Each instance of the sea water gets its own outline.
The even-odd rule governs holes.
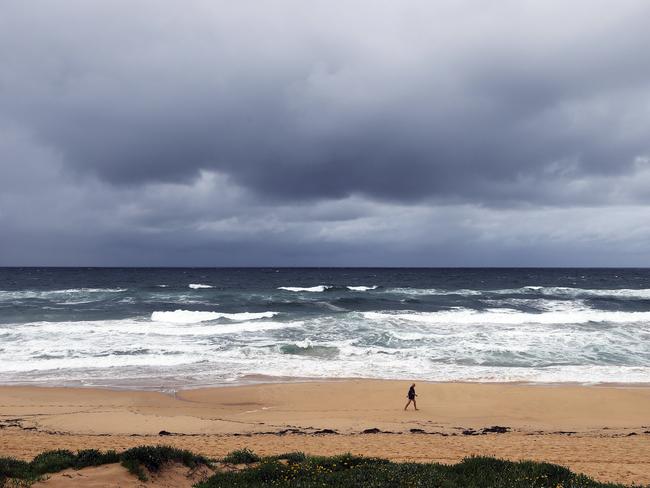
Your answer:
[[[627,383],[650,382],[650,269],[304,269],[286,268],[206,269],[8,268],[0,269],[0,384],[22,383],[167,389],[275,380],[361,377],[437,381]]]

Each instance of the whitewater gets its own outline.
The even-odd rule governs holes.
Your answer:
[[[646,270],[535,269],[531,270],[459,269],[94,269],[0,268],[0,384],[39,384],[151,388],[159,389],[280,380],[355,377],[435,381],[625,383],[647,383],[650,378],[650,272]]]

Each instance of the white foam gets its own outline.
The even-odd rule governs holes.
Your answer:
[[[451,310],[438,312],[413,312],[403,313],[375,312],[364,312],[363,317],[369,320],[378,320],[405,321],[429,324],[459,324],[488,325],[547,324],[581,324],[593,322],[598,323],[634,323],[650,321],[650,312],[626,312],[583,309],[556,311],[537,313],[528,313],[506,308],[495,308],[479,311],[469,309],[459,308]]]
[[[352,291],[365,291],[374,290],[378,288],[377,284],[373,286],[347,286],[348,289]]]
[[[204,322],[223,318],[234,321],[244,321],[261,319],[266,318],[271,318],[279,313],[270,311],[258,313],[248,312],[232,313],[228,313],[205,311],[192,311],[179,309],[174,311],[156,311],[152,313],[151,320],[155,322],[162,322],[176,324],[186,324]]]
[[[194,289],[206,289],[213,288],[213,286],[212,285],[200,284],[188,284],[189,288]]]
[[[194,342],[203,337],[209,337],[217,335],[232,334],[236,334],[246,332],[260,332],[302,327],[304,323],[300,321],[288,322],[254,321],[256,322],[242,322],[230,324],[178,324],[174,327],[170,327],[170,324],[152,322],[150,325],[141,327],[138,331],[131,330],[125,333],[141,332],[149,336],[153,334],[159,336],[170,336]],[[196,344],[197,349],[200,350],[200,346]]]
[[[234,324],[229,324],[216,326],[216,330],[212,332],[219,334],[227,334],[243,332],[252,332],[284,329],[291,328],[295,328],[303,326],[303,322],[299,321],[293,322],[250,322]]]
[[[496,307],[510,308],[515,307],[525,307],[547,312],[552,311],[557,312],[576,310],[584,310],[589,308],[583,300],[574,299],[572,300],[564,300],[540,298],[492,298],[488,299],[483,299],[482,302]]]
[[[639,299],[650,299],[650,289],[588,289],[573,287],[561,287],[557,286],[549,287],[528,285],[519,288],[484,290],[479,293],[484,294],[511,295],[532,295],[555,296],[570,298],[586,298],[601,297]]]
[[[71,293],[118,293],[128,291],[128,289],[124,288],[79,288],[75,289],[54,290],[43,293],[64,293],[62,294]]]
[[[650,289],[587,289],[571,287],[548,287],[532,285],[528,285],[520,288],[479,290],[471,289],[443,290],[445,289],[395,288],[387,289],[386,292],[390,293],[411,295],[416,296],[420,295],[443,296],[447,295],[476,296],[495,294],[500,295],[524,295],[539,294],[547,296],[558,296],[574,298],[605,297],[639,299],[650,299]]]
[[[147,298],[147,302],[154,302],[158,303],[162,302],[180,304],[180,305],[199,304],[215,306],[218,304],[210,300],[208,301],[199,299],[201,296],[191,292],[187,292],[187,294],[181,294],[170,292],[161,291],[150,294]]]
[[[91,303],[98,301],[99,300],[90,299],[86,299],[88,300],[68,300],[57,302],[55,303],[58,305],[75,305]]]
[[[235,381],[245,375],[257,374],[314,378],[358,376],[362,377],[481,381],[538,381],[623,382],[646,381],[650,374],[647,364],[650,321],[591,326],[537,322],[513,326],[509,318],[521,319],[522,312],[505,308],[494,308],[488,311],[476,312],[460,309],[434,313],[410,312],[354,312],[299,321],[252,320],[233,323],[150,321],[148,317],[116,320],[67,322],[39,322],[24,324],[0,324],[4,350],[0,362],[3,381],[23,381],[27,378],[51,378],[53,385],[76,378],[106,377],[118,385],[130,375],[147,381],[167,375],[193,385],[198,381],[214,382]],[[336,347],[340,352],[334,357],[326,359],[304,355],[283,355],[277,344],[291,343],[303,347]],[[558,314],[590,312],[567,304]],[[523,314],[540,318],[548,314]]]
[[[390,288],[386,290],[387,293],[402,294],[417,296],[428,296],[426,295],[435,296],[454,295],[471,296],[476,296],[484,294],[479,290],[464,289],[454,290],[446,290],[431,288],[432,289],[409,288]]]
[[[634,299],[642,297],[645,290],[586,290],[577,288],[528,286],[509,290],[453,290],[419,289],[416,293],[460,294],[480,295],[478,302],[489,309],[455,308],[438,312],[406,310],[347,311],[325,301],[330,294],[309,297],[311,306],[331,309],[322,313],[283,312],[280,320],[275,312],[224,313],[214,302],[204,304],[205,311],[194,310],[182,301],[210,296],[187,289],[182,294],[149,288],[146,297],[180,310],[149,312],[166,308],[157,304],[144,316],[111,320],[15,323],[0,323],[0,376],[3,382],[48,378],[55,385],[72,379],[105,377],[118,386],[130,375],[146,381],[166,377],[193,386],[202,381],[211,384],[236,381],[243,376],[257,374],[314,378],[359,377],[476,381],[539,381],[622,382],[647,381],[650,376],[650,308],[644,305],[639,312],[592,309],[591,296],[617,296]],[[131,299],[131,295],[92,295],[99,292],[116,292],[124,289],[81,289],[48,291],[50,299],[66,303],[108,298]],[[339,353],[330,357],[283,354],[279,344],[295,344],[301,347],[336,347]],[[325,285],[310,287],[281,287],[290,292],[320,292],[331,288]],[[278,300],[278,291],[253,295],[256,303]],[[336,288],[343,292],[365,291],[371,287],[352,286]],[[288,293],[279,298],[286,303],[295,302],[296,296]],[[388,297],[407,299],[407,295]]]
[[[316,285],[318,286],[308,287],[278,287],[278,289],[293,292],[323,292],[333,287],[326,285]]]
[[[535,291],[538,291],[545,295],[550,295],[574,297],[604,297],[625,298],[646,299],[650,299],[650,289],[586,289],[567,287],[542,287]]]
[[[125,288],[77,288],[73,289],[49,290],[0,290],[0,300],[7,299],[11,300],[22,299],[40,299],[55,298],[60,299],[62,295],[82,295],[108,293],[121,293],[129,290]]]

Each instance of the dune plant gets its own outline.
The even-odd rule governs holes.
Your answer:
[[[620,488],[624,485],[599,483],[583,475],[578,475],[563,467],[546,463],[526,462],[513,462],[484,457],[468,458],[455,465],[446,465],[434,463],[394,463],[386,460],[348,455],[332,457],[308,457],[296,462],[283,462],[277,457],[262,458],[256,466],[236,472],[219,472],[204,482],[197,484],[195,488],[244,488],[267,487],[310,488],[329,486],[344,488],[422,487],[451,488]]]
[[[191,468],[201,464],[210,465],[210,461],[205,457],[195,454],[190,451],[167,446],[141,446],[129,449],[120,454],[119,458],[122,465],[131,473],[135,475],[142,481],[147,481],[148,477],[143,468],[144,467],[151,472],[158,472],[162,466],[171,462],[179,462]]]
[[[68,450],[56,450],[44,452],[38,455],[30,462],[23,461],[12,458],[0,458],[0,488],[11,486],[24,486],[42,478],[45,474],[55,473],[69,468],[80,469],[87,467],[121,462],[131,473],[144,481],[148,478],[144,468],[152,472],[158,471],[164,464],[172,462],[179,462],[189,467],[195,467],[199,465],[211,465],[210,461],[206,458],[188,451],[166,446],[142,446],[127,450],[119,454],[112,450],[104,452],[93,449],[82,450],[75,453]]]
[[[450,488],[623,488],[624,485],[601,483],[557,465],[529,461],[513,462],[487,457],[470,457],[457,464],[449,465],[434,463],[396,463],[382,459],[361,457],[348,454],[328,457],[308,456],[302,453],[289,453],[262,458],[249,449],[241,449],[230,453],[224,459],[227,463],[252,465],[239,471],[219,471],[207,480],[196,484],[195,488],[243,488],[268,487],[305,488],[332,486],[343,488],[423,487]],[[27,486],[47,474],[70,468],[79,469],[85,467],[120,462],[132,473],[144,481],[148,472],[158,472],[166,463],[177,462],[192,468],[202,465],[211,465],[209,460],[192,452],[167,446],[140,446],[118,453],[114,451],[103,452],[91,449],[75,452],[64,450],[48,451],[38,455],[30,462],[0,456],[0,488]]]
[[[242,449],[236,450],[229,453],[223,458],[223,462],[231,464],[249,464],[257,462],[261,460],[260,456],[259,456],[246,447]]]

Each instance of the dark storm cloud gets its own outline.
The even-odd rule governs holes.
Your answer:
[[[0,264],[110,265],[650,265],[648,213],[650,198],[650,28],[650,3],[641,0],[564,2],[451,0],[391,2],[360,0],[337,5],[329,1],[129,1],[45,0],[36,4],[18,0],[0,0]]]
[[[433,197],[490,204],[506,200],[542,202],[548,197],[548,188],[593,176],[632,172],[636,161],[650,155],[650,141],[645,130],[649,123],[650,63],[648,59],[650,5],[640,1],[621,2],[614,10],[609,3],[469,2],[353,2],[338,10],[329,2],[122,2],[48,1],[34,7],[17,1],[3,3],[0,36],[2,116],[61,154],[67,168],[119,185],[193,180],[201,169],[218,170],[254,192],[282,199],[341,198],[354,193],[399,201]],[[582,200],[585,195],[567,195],[563,200]]]

